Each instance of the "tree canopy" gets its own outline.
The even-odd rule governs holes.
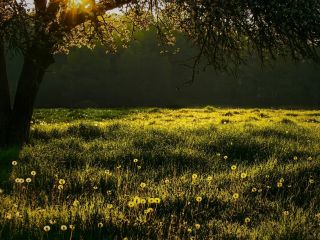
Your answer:
[[[31,3],[24,0],[0,0],[0,107],[0,145],[7,141],[20,144],[26,140],[29,132],[34,103],[40,85],[47,69],[54,61],[54,53],[68,52],[71,47],[85,46],[92,48],[98,44],[102,44],[111,51],[115,51],[118,46],[126,46],[137,30],[152,28],[157,30],[160,45],[167,47],[173,46],[175,42],[174,32],[182,32],[199,51],[190,67],[193,69],[193,79],[202,57],[206,57],[207,64],[214,66],[216,70],[226,70],[231,66],[237,66],[244,62],[249,55],[257,54],[262,62],[269,58],[285,57],[310,59],[319,62],[318,48],[320,41],[320,0],[310,0],[306,1],[296,0],[35,0]],[[5,52],[10,49],[19,52],[24,56],[24,60],[13,105],[11,109],[6,70]],[[122,14],[113,14],[115,9]]]
[[[289,56],[295,59],[300,58],[309,58],[318,61],[318,54],[316,50],[320,40],[320,0],[301,1],[297,0],[180,0],[144,0],[140,1],[124,0],[34,0],[33,6],[24,1],[10,0],[1,0],[1,31],[6,42],[24,53],[31,49],[34,54],[37,49],[47,48],[51,54],[68,50],[70,46],[80,46],[84,45],[92,47],[100,42],[112,50],[116,48],[116,40],[124,45],[127,43],[135,30],[154,26],[158,30],[159,38],[169,45],[174,43],[173,31],[183,32],[200,50],[198,58],[204,55],[207,57],[208,63],[213,65],[218,69],[224,69],[231,62],[237,65],[245,60],[248,54],[256,53],[263,60],[269,57]],[[117,16],[108,12],[113,9],[119,9],[123,15]]]

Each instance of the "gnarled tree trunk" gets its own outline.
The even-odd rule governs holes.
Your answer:
[[[30,128],[30,122],[32,117],[35,100],[41,83],[43,79],[46,69],[53,63],[53,59],[50,54],[45,60],[41,58],[37,59],[27,56],[24,57],[24,61],[23,66],[19,80],[18,84],[11,116],[10,119],[8,141],[9,145],[16,145],[20,146],[28,140]]]
[[[11,115],[10,94],[8,81],[6,67],[6,62],[4,46],[3,41],[2,43],[0,39],[0,147],[3,147],[7,145],[8,130],[9,120]]]
[[[43,79],[46,69],[54,62],[52,54],[46,54],[45,48],[38,56],[34,54],[25,55],[22,69],[18,83],[13,108],[11,108],[9,86],[7,77],[4,47],[0,42],[0,148],[12,146],[21,146],[28,140],[30,128],[30,122],[32,117],[35,100],[41,83]]]

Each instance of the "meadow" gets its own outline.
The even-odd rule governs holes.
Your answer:
[[[201,108],[171,109],[157,108],[133,109],[39,109],[34,112],[30,142],[20,150],[10,149],[0,151],[0,174],[1,178],[0,201],[0,240],[33,239],[77,239],[81,240],[100,239],[108,240],[153,239],[245,239],[320,239],[320,110],[242,109],[218,108],[208,106]]]

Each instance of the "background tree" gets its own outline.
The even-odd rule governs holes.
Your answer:
[[[206,56],[207,63],[212,65],[218,70],[227,70],[231,66],[237,66],[245,61],[249,55],[257,54],[263,63],[268,57],[290,56],[294,59],[307,58],[317,61],[319,60],[316,48],[319,44],[320,36],[320,0],[311,0],[307,2],[292,0],[244,0],[217,1],[205,0],[177,0],[173,1],[149,0],[136,1],[128,0],[103,0],[99,1],[85,0],[34,0],[32,7],[23,1],[19,3],[15,0],[0,0],[1,12],[0,18],[1,38],[0,64],[1,74],[1,118],[0,133],[1,145],[16,144],[20,145],[27,140],[28,136],[35,98],[46,70],[54,61],[54,54],[61,52],[67,52],[73,46],[87,46],[92,48],[100,42],[111,50],[115,50],[118,45],[126,45],[136,30],[153,26],[158,32],[159,38],[163,44],[170,47],[175,43],[174,31],[183,32],[199,50],[199,54],[194,58],[193,63],[190,67],[194,70],[193,79],[202,56]],[[18,50],[24,57],[23,65],[12,109],[10,104],[4,53],[8,49]],[[108,11],[121,7],[123,15],[114,15]]]

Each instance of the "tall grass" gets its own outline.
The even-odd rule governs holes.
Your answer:
[[[231,239],[320,239],[320,112],[258,109],[223,109],[208,107],[202,108],[172,110],[168,109],[69,110],[65,109],[37,110],[34,115],[31,140],[18,154],[15,149],[0,152],[2,175],[7,174],[0,196],[0,239]],[[12,165],[12,161],[16,161],[18,165]]]

